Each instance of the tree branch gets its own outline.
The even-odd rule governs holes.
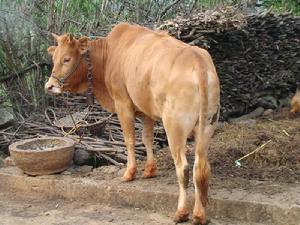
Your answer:
[[[159,16],[158,21],[159,23],[163,17],[164,17],[168,10],[169,10],[175,5],[181,1],[182,0],[175,0],[172,2],[163,9]]]
[[[37,68],[38,67],[45,67],[43,66],[50,68],[50,64],[43,62],[41,63],[33,64],[29,66],[23,70],[15,74],[11,74],[0,78],[0,83],[2,83],[14,78],[22,76],[24,76],[30,71],[33,69]]]

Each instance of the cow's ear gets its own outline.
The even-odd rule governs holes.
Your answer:
[[[51,55],[53,55],[56,48],[56,46],[50,46],[47,50],[49,55],[53,56]]]
[[[87,52],[88,48],[88,38],[84,36],[85,37],[81,37],[78,41],[79,41],[79,48],[80,54],[85,54]]]
[[[59,36],[54,33],[51,33],[54,39],[58,42],[59,40]]]

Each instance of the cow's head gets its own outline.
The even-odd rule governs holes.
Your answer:
[[[78,39],[73,38],[70,34],[66,34],[61,36],[55,35],[57,34],[52,34],[58,44],[57,46],[51,46],[48,48],[48,52],[52,57],[53,63],[53,67],[51,75],[48,81],[45,86],[46,92],[50,94],[60,94],[64,91],[69,91],[75,93],[84,91],[86,84],[84,81],[83,71],[86,66],[82,61],[82,57],[88,49],[88,39],[85,37]]]

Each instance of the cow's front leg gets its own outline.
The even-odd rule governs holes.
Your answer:
[[[154,120],[145,115],[143,119],[143,134],[142,136],[143,142],[146,148],[147,156],[147,160],[145,165],[144,174],[144,178],[148,178],[155,177],[156,175],[156,165],[154,160],[153,151],[153,134],[154,124]]]
[[[125,144],[128,152],[127,161],[127,168],[123,176],[123,180],[126,181],[131,181],[135,179],[137,169],[136,169],[135,148],[135,135],[134,120],[135,116],[133,108],[131,102],[121,101],[117,102],[116,103],[116,111],[122,128],[125,141]]]

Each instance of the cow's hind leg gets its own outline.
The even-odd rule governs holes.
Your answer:
[[[200,224],[206,224],[206,219],[205,210],[204,208],[208,201],[208,181],[210,174],[210,167],[209,163],[207,159],[206,153],[204,149],[206,150],[204,142],[207,140],[201,140],[202,143],[197,144],[202,145],[201,150],[196,148],[195,155],[195,160],[193,170],[193,180],[195,188],[195,203],[193,213],[193,224],[197,225]]]
[[[154,121],[150,118],[146,116],[144,116],[143,125],[143,134],[142,136],[144,145],[145,145],[147,153],[147,160],[145,165],[144,174],[144,178],[148,178],[155,177],[156,175],[156,166],[153,154],[153,137]]]
[[[191,130],[191,126],[186,127],[184,123],[181,123],[180,119],[178,119],[173,113],[173,116],[168,115],[167,117],[163,119],[164,126],[167,134],[169,146],[176,168],[176,173],[178,178],[179,188],[179,193],[178,206],[174,221],[177,222],[183,222],[188,220],[189,212],[187,205],[187,191],[189,179],[189,169],[188,164],[185,153],[185,147],[187,138]]]
[[[195,188],[195,203],[193,213],[193,224],[196,225],[202,224],[207,224],[207,220],[204,208],[208,202],[208,180],[211,172],[210,167],[207,156],[207,152],[210,140],[213,134],[217,124],[216,122],[213,124],[207,125],[202,133],[203,134],[196,134],[197,138],[196,140],[195,159],[193,170],[193,180]]]

